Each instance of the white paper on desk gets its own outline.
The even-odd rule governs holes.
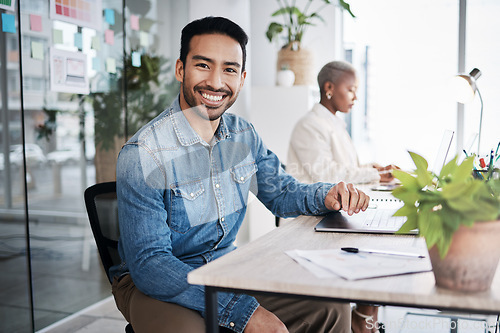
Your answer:
[[[383,255],[367,253],[350,253],[337,249],[329,249],[325,250],[308,250],[310,251],[298,250],[295,251],[296,255],[311,262],[340,276],[345,279],[354,280],[379,277],[412,273],[431,271],[432,267],[428,257],[419,258]]]
[[[289,251],[286,251],[287,256],[288,255],[295,261],[305,268],[314,275],[319,278],[339,278],[339,276],[334,273],[333,272],[314,263],[302,257],[298,254],[298,250],[293,250]]]

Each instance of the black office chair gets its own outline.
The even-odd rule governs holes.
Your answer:
[[[116,182],[106,182],[93,185],[87,188],[84,193],[84,198],[88,216],[103,267],[110,283],[112,283],[112,277],[109,276],[109,268],[121,262],[118,252],[118,239],[119,235],[117,211],[116,186]],[[128,323],[124,331],[127,333],[134,333],[132,326]]]

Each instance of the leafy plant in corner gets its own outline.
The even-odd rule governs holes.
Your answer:
[[[125,68],[119,71],[119,77],[111,77],[111,89],[106,92],[91,93],[90,97],[95,117],[95,138],[96,144],[100,144],[102,149],[109,150],[114,147],[116,137],[122,137],[127,133],[134,133],[168,106],[178,93],[178,82],[172,77],[168,77],[165,73],[171,73],[171,66],[164,57],[144,53],[141,57],[141,67],[132,66],[131,52],[125,59]],[[124,97],[122,90],[124,79],[126,83],[127,107],[126,121],[124,121],[123,109]]]
[[[56,122],[57,115],[60,111],[57,109],[49,109],[43,106],[43,110],[46,115],[46,119],[45,119],[43,124],[39,124],[35,129],[37,133],[37,140],[45,139],[49,142],[52,135],[53,135],[57,127],[57,120]]]
[[[393,190],[393,195],[404,202],[404,206],[396,212],[394,216],[407,216],[407,221],[398,232],[404,233],[418,228],[419,235],[424,237],[429,249],[435,245],[438,249],[441,257],[445,257],[450,246],[453,235],[460,225],[471,226],[476,222],[497,220],[500,216],[500,180],[493,177],[491,173],[482,179],[473,178],[473,164],[475,156],[471,156],[458,165],[456,157],[444,166],[439,175],[427,170],[428,164],[425,158],[413,152],[409,152],[416,168],[413,172],[407,172],[400,170],[394,170],[394,176],[401,181],[401,186]]]
[[[315,0],[308,0],[302,11],[296,5],[296,0],[277,0],[280,8],[272,14],[272,17],[276,17],[281,16],[283,19],[283,23],[275,22],[271,22],[267,30],[266,35],[269,41],[271,42],[281,35],[285,34],[285,43],[283,47],[284,48],[292,46],[294,50],[300,48],[300,44],[306,29],[317,21],[326,22],[319,14],[326,6],[334,4],[329,0],[321,0],[322,4],[313,10],[311,6]],[[353,17],[355,17],[350,8],[350,5],[343,0],[338,0],[339,5]]]

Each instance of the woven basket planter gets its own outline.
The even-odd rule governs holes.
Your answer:
[[[295,80],[294,85],[309,85],[313,86],[316,85],[316,76],[314,72],[314,54],[310,51],[299,46],[296,50],[290,45],[285,48],[283,48],[278,52],[277,67],[277,72],[284,68],[287,68],[293,71],[295,75]]]

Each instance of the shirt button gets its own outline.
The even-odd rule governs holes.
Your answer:
[[[244,177],[240,177],[240,180],[243,181],[244,179]]]
[[[191,192],[190,195],[192,197],[194,197],[194,193]]]
[[[222,223],[223,221],[224,223],[225,218],[223,217],[220,219]]]
[[[234,322],[230,322],[229,325],[229,326],[233,328],[235,326]]]
[[[219,184],[215,184],[215,187],[218,188],[220,187]]]

